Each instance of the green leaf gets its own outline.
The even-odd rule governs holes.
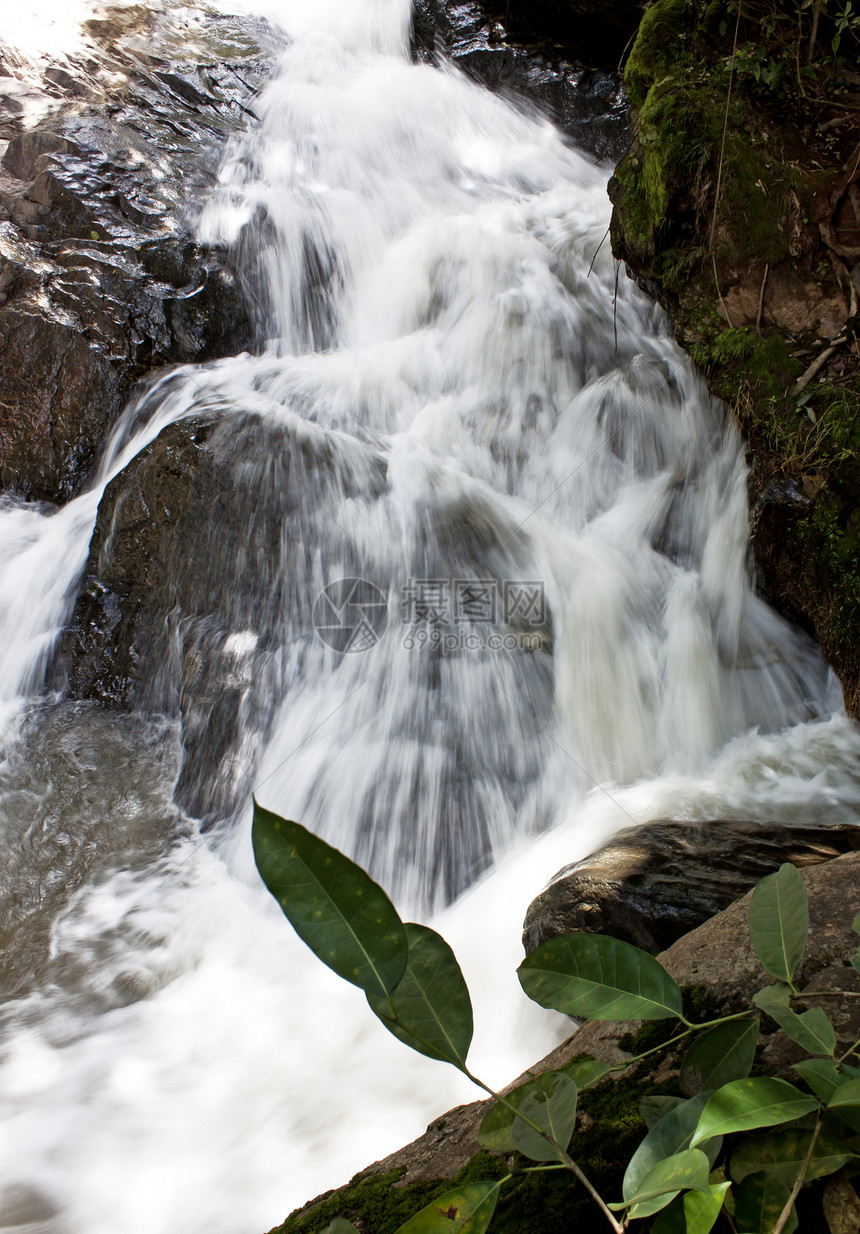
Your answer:
[[[485,1115],[478,1132],[478,1139],[481,1146],[489,1151],[510,1152],[517,1150],[518,1146],[513,1135],[513,1127],[522,1104],[535,1093],[542,1095],[544,1100],[553,1093],[557,1076],[577,1085],[570,1079],[569,1066],[536,1077],[524,1083],[506,1095],[504,1104],[500,1101],[496,1102]],[[565,1147],[571,1139],[569,1135]]]
[[[731,1185],[727,1182],[710,1185],[709,1194],[696,1191],[688,1191],[682,1196],[678,1196],[657,1218],[651,1228],[651,1234],[709,1234],[723,1208],[725,1198]]]
[[[564,1155],[559,1149],[566,1150],[573,1134],[576,1116],[578,1092],[576,1084],[565,1074],[557,1072],[544,1077],[540,1077],[519,1104],[520,1113],[534,1122],[557,1143],[558,1149],[521,1118],[515,1117],[512,1128],[512,1138],[517,1149],[530,1159],[543,1162],[564,1162]]]
[[[409,955],[403,923],[385,892],[354,862],[298,824],[263,809],[255,801],[252,834],[255,859],[261,877],[300,937],[323,962],[339,975],[367,992],[385,996],[395,990],[404,973]]]
[[[785,1004],[784,993],[787,988],[770,986],[758,991],[753,998],[754,1004],[771,1017],[790,1038],[809,1053],[815,1055],[832,1055],[836,1046],[836,1033],[825,1012],[820,1007],[811,1008],[799,1015]]]
[[[752,1173],[763,1172],[791,1188],[802,1170],[811,1141],[812,1131],[790,1128],[761,1136],[746,1138],[732,1155],[730,1173],[735,1182],[741,1182]],[[818,1135],[807,1170],[806,1180],[810,1181],[834,1173],[855,1155],[847,1145],[826,1135]]]
[[[348,1221],[340,1217],[336,1217],[321,1234],[358,1234],[356,1227]]]
[[[625,942],[601,935],[572,934],[549,939],[531,952],[517,970],[520,982],[527,995],[542,1006],[575,1016],[594,1020],[657,1019],[682,1016],[682,999],[679,987],[653,957]]]
[[[600,1062],[594,1058],[586,1057],[571,1062],[559,1070],[573,1080],[580,1092],[594,1085],[613,1069],[611,1065]]]
[[[826,1104],[831,1098],[844,1079],[834,1061],[825,1059],[811,1059],[801,1061],[794,1065],[795,1069],[818,1097]]]
[[[655,1095],[648,1095],[639,1100],[639,1112],[649,1131],[669,1112],[678,1106],[684,1104],[684,1099],[680,1097]]]
[[[668,1204],[680,1190],[689,1188],[708,1193],[710,1164],[702,1151],[688,1149],[660,1161],[646,1174],[633,1196],[621,1203],[607,1205],[612,1210],[630,1209],[630,1218],[637,1219],[651,1214]],[[656,1198],[662,1201],[656,1206],[652,1203]]]
[[[758,1019],[751,1018],[727,1021],[708,1030],[697,1037],[685,1055],[680,1072],[680,1085],[682,1092],[692,1095],[705,1090],[717,1088],[728,1082],[748,1076],[754,1059],[759,1033]]]
[[[473,1034],[473,1014],[468,988],[452,949],[438,933],[422,925],[411,923],[404,926],[408,945],[408,960],[405,972],[394,993],[386,998],[368,992],[367,999],[372,1010],[393,1035],[418,1052],[463,1068]]]
[[[711,1094],[705,1093],[683,1102],[668,1110],[643,1139],[627,1165],[622,1186],[622,1197],[630,1202],[643,1185],[643,1181],[659,1162],[688,1149],[702,1113],[707,1104]],[[721,1141],[715,1139],[706,1145],[704,1150],[711,1166],[720,1150]],[[664,1205],[658,1203],[649,1211],[654,1212]],[[638,1211],[637,1216],[651,1215],[646,1211]]]
[[[792,1121],[818,1108],[818,1102],[784,1080],[766,1077],[737,1080],[725,1085],[711,1096],[703,1111],[691,1143],[694,1147],[712,1137]]]
[[[828,1108],[834,1112],[840,1119],[854,1131],[860,1131],[860,1079],[842,1079],[828,1101]]]
[[[805,949],[808,932],[808,898],[800,873],[792,864],[784,863],[777,872],[762,879],[753,891],[749,909],[749,930],[752,943],[758,957],[766,971],[779,980],[790,982]]]
[[[421,1210],[398,1229],[394,1234],[471,1234],[482,1234],[487,1229],[498,1200],[501,1182],[482,1181],[462,1186],[446,1193]]]
[[[790,1195],[790,1188],[765,1174],[759,1173],[749,1176],[735,1191],[735,1210],[734,1219],[737,1229],[745,1234],[771,1234],[774,1227]],[[783,1234],[793,1234],[798,1225],[796,1214],[793,1210]]]

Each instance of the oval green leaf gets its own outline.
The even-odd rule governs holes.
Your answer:
[[[749,928],[752,944],[764,968],[773,976],[785,982],[791,981],[805,949],[808,932],[808,900],[805,886],[798,870],[792,864],[784,863],[777,872],[762,879],[753,891],[749,909]]]
[[[753,1173],[764,1172],[791,1188],[804,1167],[813,1131],[790,1128],[781,1131],[745,1139],[732,1155],[730,1172],[734,1182],[740,1182]],[[855,1155],[847,1145],[822,1133],[816,1139],[806,1172],[806,1182],[826,1176],[838,1170]]]
[[[701,1034],[687,1051],[680,1072],[681,1091],[690,1096],[748,1076],[753,1063],[759,1034],[758,1019],[751,1018],[727,1021]]]
[[[727,1182],[710,1185],[710,1194],[694,1191],[688,1191],[682,1196],[678,1196],[657,1218],[651,1228],[651,1234],[709,1234],[718,1218],[731,1184]]]
[[[633,1197],[620,1204],[611,1204],[607,1207],[616,1210],[630,1208],[629,1216],[634,1219],[650,1215],[669,1204],[680,1190],[693,1189],[708,1193],[710,1164],[704,1153],[695,1149],[688,1149],[658,1162],[643,1179]],[[654,1200],[660,1201],[656,1206]]]
[[[789,1038],[812,1055],[832,1055],[836,1046],[836,1032],[823,1009],[816,1007],[799,1014],[786,1005],[784,997],[785,987],[770,987],[757,991],[752,1001],[776,1022]]]
[[[522,1103],[533,1093],[542,1093],[545,1097],[551,1093],[557,1075],[571,1079],[574,1065],[569,1063],[566,1067],[545,1073],[525,1082],[505,1095],[505,1102],[498,1101],[489,1109],[482,1122],[478,1132],[478,1141],[485,1150],[497,1152],[512,1152],[518,1149],[513,1137],[513,1126]]]
[[[734,1081],[724,1086],[711,1096],[702,1113],[691,1143],[694,1147],[714,1136],[779,1124],[796,1119],[818,1108],[818,1102],[784,1080],[766,1077],[758,1077]]]
[[[748,1176],[734,1192],[735,1200],[734,1220],[737,1229],[745,1234],[771,1234],[790,1195],[790,1188],[765,1174],[760,1173]],[[784,1234],[792,1234],[798,1227],[797,1213],[793,1209],[784,1230]]]
[[[580,1092],[596,1084],[613,1069],[611,1065],[603,1063],[591,1057],[585,1057],[573,1061],[559,1070],[573,1080]]]
[[[629,1161],[622,1184],[622,1195],[625,1201],[632,1202],[633,1198],[643,1185],[643,1181],[660,1162],[690,1148],[692,1138],[711,1093],[705,1093],[671,1107],[646,1135]],[[709,1165],[713,1165],[721,1145],[721,1139],[715,1139],[703,1146]],[[643,1217],[657,1211],[665,1204],[665,1200],[649,1210],[643,1204],[637,1212],[638,1216]]]
[[[835,1061],[825,1059],[800,1060],[793,1068],[798,1072],[812,1090],[824,1103],[828,1103],[844,1079]]]
[[[602,935],[571,934],[547,940],[528,955],[517,971],[524,992],[539,1005],[581,1018],[597,1020],[658,1019],[682,1016],[682,1001],[680,989],[655,958],[627,943]]]
[[[407,939],[401,919],[386,893],[354,862],[299,824],[263,809],[255,801],[252,832],[255,861],[263,881],[304,943],[335,973],[369,993],[385,996],[395,990],[405,971],[408,957]]]
[[[395,1234],[482,1234],[487,1229],[498,1200],[501,1182],[481,1181],[451,1190],[421,1210],[398,1229]]]
[[[647,1095],[639,1101],[639,1112],[649,1131],[669,1112],[684,1103],[684,1098],[672,1096],[654,1095]]]
[[[463,1069],[473,1033],[473,1012],[467,985],[452,949],[438,933],[423,925],[409,923],[404,926],[408,945],[408,959],[405,972],[394,993],[386,998],[368,992],[367,999],[372,1010],[393,1035],[418,1052]]]
[[[838,1113],[840,1117],[855,1116],[860,1112],[860,1079],[842,1080],[828,1101],[828,1108]]]
[[[519,1103],[520,1117],[515,1116],[511,1130],[513,1142],[519,1152],[533,1160],[544,1162],[565,1162],[565,1154],[573,1134],[577,1108],[578,1092],[576,1084],[562,1072],[555,1072],[538,1078]],[[525,1117],[541,1128],[540,1132],[526,1122]]]

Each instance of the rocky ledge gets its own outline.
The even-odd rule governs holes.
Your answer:
[[[84,24],[80,46],[46,66],[0,45],[0,488],[26,499],[63,502],[81,491],[105,437],[138,379],[162,365],[203,360],[247,348],[252,338],[251,316],[227,254],[196,245],[189,232],[189,209],[216,171],[228,136],[246,125],[277,43],[263,24],[196,14],[175,6],[158,13],[136,7],[111,9]]]
[[[508,1175],[520,1159],[480,1151],[476,1135],[489,1103],[480,1102],[453,1110],[434,1122],[419,1140],[355,1176],[347,1186],[319,1197],[290,1216],[273,1234],[316,1234],[337,1216],[350,1220],[362,1234],[392,1234],[405,1219],[456,1184]],[[632,1056],[671,1036],[663,1022],[649,1023],[588,1023],[517,1081],[563,1066],[584,1052],[621,1070],[580,1094],[578,1119],[571,1151],[602,1194],[616,1199],[626,1163],[647,1130],[639,1107],[643,1097],[686,1094],[679,1079],[679,1057],[670,1048],[628,1069],[623,1066]],[[802,871],[810,906],[810,942],[795,980],[810,996],[810,1005],[825,1005],[838,1035],[837,1050],[845,1050],[860,1037],[860,1003],[815,997],[815,991],[857,990],[857,975],[851,963],[858,946],[851,920],[860,907],[860,853],[851,853]],[[658,958],[685,994],[686,1014],[696,1021],[749,1008],[753,992],[772,981],[762,968],[749,941],[749,894],[683,937]],[[507,1186],[494,1215],[492,1229],[499,1234],[545,1234],[549,1229],[602,1229],[602,1221],[588,1196],[563,1173],[556,1175],[517,1175]],[[803,1054],[771,1020],[762,1019],[755,1067],[799,1082],[793,1066]],[[822,1188],[820,1184],[799,1196],[800,1229],[832,1230],[822,1215]],[[860,1203],[846,1179],[848,1201],[860,1212]]]
[[[758,583],[770,600],[790,619],[811,632],[841,679],[849,713],[860,715],[860,347],[857,340],[860,287],[860,77],[857,73],[858,23],[840,25],[834,16],[772,0],[739,9],[723,0],[704,6],[692,0],[656,0],[646,12],[626,66],[625,81],[635,111],[634,140],[611,181],[613,249],[670,311],[679,339],[706,372],[713,393],[726,400],[751,447],[752,542]]]

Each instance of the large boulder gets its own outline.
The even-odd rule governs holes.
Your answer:
[[[370,450],[345,462],[324,432],[298,440],[288,431],[220,408],[221,418],[193,414],[167,427],[110,482],[102,497],[80,594],[50,671],[50,680],[74,699],[96,701],[121,709],[136,708],[181,719],[182,759],[175,800],[197,818],[225,818],[250,789],[251,761],[240,753],[265,728],[282,693],[283,647],[312,629],[314,549],[339,500],[361,496],[371,500],[384,484],[383,466]],[[190,401],[196,393],[180,372],[173,380]],[[143,422],[154,409],[144,402],[138,412]],[[349,560],[349,539],[343,532],[343,560]]]
[[[244,126],[272,54],[263,30],[255,43],[247,21],[237,31],[215,17],[208,38],[188,42],[180,60],[175,16],[154,16],[135,6],[90,23],[81,49],[50,68],[34,68],[0,45],[3,60],[17,75],[0,83],[0,166],[0,487],[26,499],[64,502],[81,490],[106,435],[140,377],[165,364],[204,360],[246,348],[254,338],[249,309],[227,254],[199,247],[190,235],[192,204],[213,178],[229,135]],[[14,111],[15,84],[44,93],[45,114],[35,123]],[[232,63],[216,50],[232,34]]]
[[[738,820],[714,820],[693,822],[657,821],[623,831],[588,857],[559,871],[545,890],[531,903],[525,919],[523,941],[527,953],[549,938],[573,932],[606,933],[655,954],[738,899],[762,877],[788,861],[800,867],[821,863],[844,853],[860,849],[860,828],[850,825],[794,826]]]

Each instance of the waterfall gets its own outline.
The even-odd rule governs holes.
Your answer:
[[[739,435],[670,336],[662,312],[617,270],[607,246],[609,171],[571,148],[545,118],[485,91],[450,68],[410,65],[406,0],[285,0],[275,14],[290,40],[251,126],[231,147],[197,222],[200,238],[232,245],[257,296],[261,342],[257,352],[167,374],[140,393],[115,428],[89,489],[60,511],[6,500],[0,510],[3,897],[0,936],[13,959],[0,975],[0,1227],[61,1234],[260,1234],[305,1200],[421,1132],[429,1118],[478,1093],[441,1064],[409,1054],[370,1017],[361,997],[322,968],[291,932],[252,868],[249,799],[303,822],[368,866],[406,914],[432,921],[454,945],[476,998],[474,1071],[502,1084],[565,1035],[565,1026],[526,1002],[514,978],[524,909],[553,873],[622,827],[658,817],[857,821],[859,739],[818,650],[766,606],[749,582],[745,456]],[[247,515],[273,532],[262,578],[240,552],[219,581],[215,656],[239,697],[240,737],[210,784],[195,782],[195,815],[177,786],[193,775],[174,671],[188,631],[176,631],[142,709],[119,717],[47,691],[44,674],[70,617],[103,492],[166,427],[203,415],[215,425],[212,448]]]

